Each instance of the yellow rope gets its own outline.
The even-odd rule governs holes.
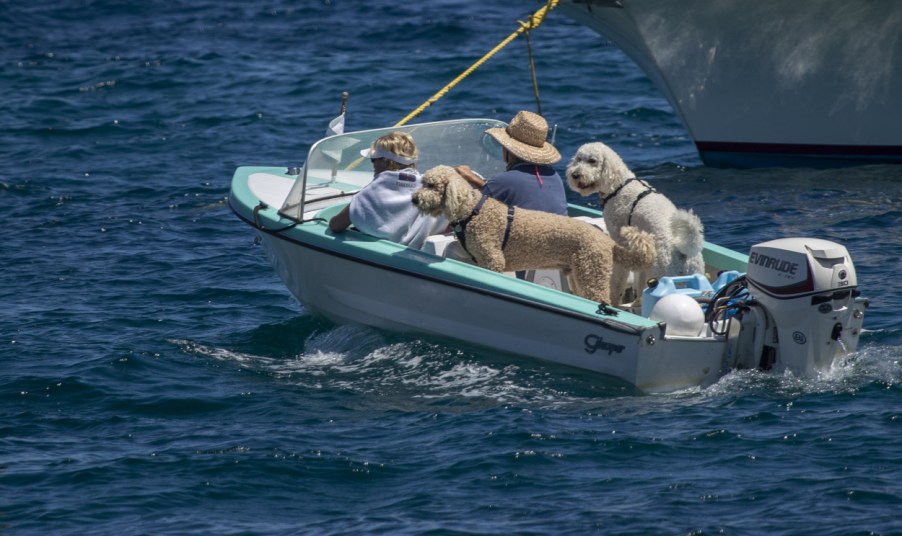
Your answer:
[[[558,5],[559,0],[548,0],[545,6],[536,11],[530,18],[528,24],[520,21],[520,28],[509,36],[479,60],[472,65],[450,83],[440,90],[407,116],[393,126],[401,126],[407,123],[411,119],[415,117],[446,94],[452,88],[469,75],[499,51],[523,33],[536,28],[543,22],[546,15],[549,11]]]

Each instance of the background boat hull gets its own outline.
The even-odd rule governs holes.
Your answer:
[[[838,1],[802,2],[763,1],[649,0],[623,0],[619,2],[561,3],[560,10],[611,40],[638,64],[673,106],[692,137],[703,161],[708,165],[744,167],[801,165],[824,167],[866,163],[902,163],[902,131],[897,127],[902,114],[902,70],[894,68],[902,54],[902,9],[898,3],[886,1],[855,3]]]

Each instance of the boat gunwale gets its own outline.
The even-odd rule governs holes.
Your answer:
[[[532,299],[509,292],[500,291],[490,285],[480,285],[467,282],[464,277],[452,278],[445,278],[404,268],[398,264],[381,262],[315,244],[289,235],[291,231],[303,226],[320,223],[319,219],[296,222],[280,229],[272,229],[261,226],[241,213],[233,204],[232,196],[229,196],[229,207],[243,221],[258,231],[288,242],[319,252],[369,266],[402,274],[431,282],[453,287],[534,308],[604,326],[629,335],[640,335],[650,329],[661,329],[658,324],[643,317],[616,308],[618,316],[623,314],[648,324],[642,325],[616,320],[610,317],[595,317],[588,313],[574,308],[554,304],[549,301]],[[509,277],[451,259],[436,256],[414,249],[418,253],[435,257],[436,262],[457,264],[464,270],[476,269],[484,272],[483,276]],[[391,243],[356,231],[349,231],[358,233],[365,243]],[[538,286],[541,290],[554,291],[535,284],[510,278],[505,284],[528,284]],[[573,295],[562,293],[559,299],[588,301]],[[297,229],[311,236],[317,236],[310,228]]]

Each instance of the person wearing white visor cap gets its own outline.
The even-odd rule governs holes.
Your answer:
[[[416,168],[418,154],[415,142],[410,135],[397,131],[378,138],[369,149],[361,151],[362,156],[371,160],[374,170],[374,180],[354,195],[349,204],[330,220],[329,226],[332,233],[341,233],[353,224],[360,232],[420,249],[428,236],[445,232],[448,227],[447,218],[422,215],[411,201],[412,193],[422,186],[421,175]]]

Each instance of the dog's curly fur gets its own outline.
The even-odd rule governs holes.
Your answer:
[[[609,302],[609,291],[612,264],[619,263],[634,269],[646,268],[655,256],[653,236],[637,229],[620,229],[627,246],[622,248],[603,232],[590,224],[561,215],[519,208],[515,209],[508,242],[503,249],[502,245],[507,222],[507,205],[489,197],[476,215],[465,227],[466,248],[479,266],[498,272],[534,269],[558,269],[570,275],[574,294],[599,302]],[[412,200],[421,212],[432,215],[444,215],[452,222],[459,222],[470,216],[482,196],[450,166],[438,166],[426,172],[422,180],[423,186],[413,194]]]
[[[653,234],[656,242],[656,256],[651,266],[639,273],[638,282],[644,283],[650,278],[685,275],[706,272],[702,252],[704,244],[703,225],[699,218],[690,211],[679,209],[665,196],[658,192],[646,196],[634,206],[635,199],[647,188],[637,180],[626,185],[613,197],[606,202],[603,208],[605,224],[614,239],[621,242],[624,238],[623,231],[628,224]],[[603,143],[595,142],[581,145],[565,169],[569,187],[585,197],[597,192],[602,198],[615,191],[630,179],[635,177],[617,153]],[[629,273],[624,267],[615,267],[612,283],[612,295],[617,299],[622,297]]]

